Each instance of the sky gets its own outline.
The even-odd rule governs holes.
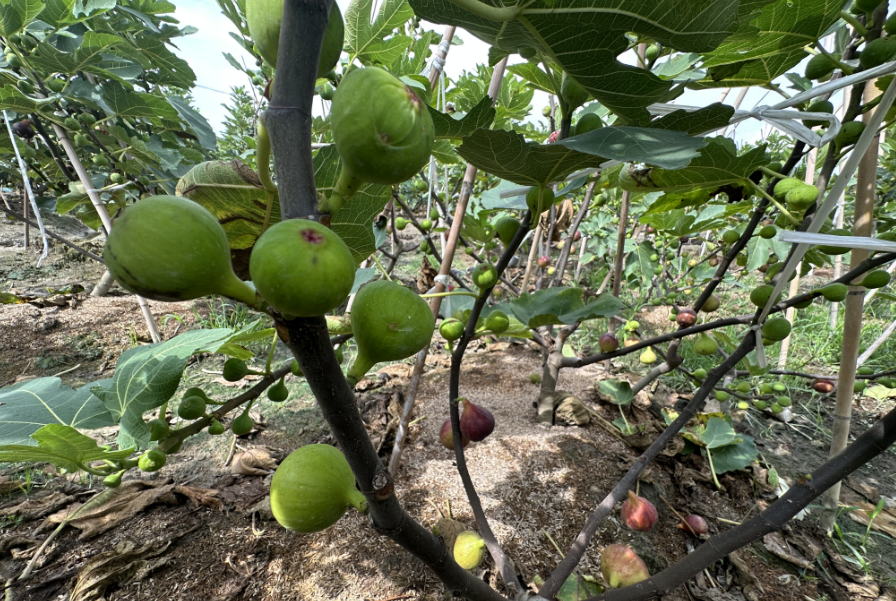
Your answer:
[[[182,26],[193,25],[199,29],[198,33],[178,39],[178,55],[189,63],[197,76],[197,86],[193,93],[196,105],[217,132],[222,131],[226,110],[223,106],[229,100],[228,96],[231,86],[251,86],[246,76],[232,67],[223,56],[225,52],[252,66],[254,59],[228,34],[236,29],[222,13],[214,0],[179,0],[175,14]],[[446,75],[455,80],[465,69],[470,70],[487,55],[488,45],[460,29],[457,35],[463,41],[463,45],[452,45],[446,63]],[[675,102],[682,105],[705,106],[719,100],[722,90],[688,91]],[[768,129],[754,119],[738,124],[736,132],[737,141],[755,141]],[[760,89],[750,89],[740,108],[750,109],[760,104],[771,104],[779,101],[780,97]],[[547,95],[537,91],[533,103],[533,118],[540,118],[541,107],[547,104]],[[728,105],[733,103],[740,90],[732,89],[725,101]],[[344,13],[350,0],[337,0]],[[430,25],[436,31],[441,31],[444,26]]]

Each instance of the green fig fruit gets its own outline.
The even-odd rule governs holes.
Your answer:
[[[860,121],[850,121],[852,122],[843,123],[840,131],[835,138],[835,141],[840,148],[851,145],[858,141],[865,128],[865,123]]]
[[[122,477],[126,470],[122,470],[106,476],[103,480],[103,484],[108,488],[117,488],[121,485]]]
[[[30,95],[34,93],[35,89],[33,84],[29,80],[25,79],[20,79],[16,84],[18,88],[22,93],[26,95]]]
[[[418,179],[414,181],[414,186],[416,191],[421,193],[429,191],[429,186],[423,179]]]
[[[510,322],[508,316],[502,311],[495,310],[490,313],[486,319],[485,328],[497,334],[500,334],[504,332],[509,328]]]
[[[356,264],[348,247],[338,235],[322,224],[304,219],[291,219],[274,224],[257,240],[251,254],[249,267],[253,282],[264,299],[279,312],[289,316],[306,317],[321,316],[340,305],[348,297],[354,283]]]
[[[848,288],[845,284],[839,283],[832,283],[820,289],[823,298],[831,302],[837,303],[845,300],[849,293]]]
[[[330,114],[331,128],[335,145],[345,170],[358,181],[389,185],[402,182],[414,176],[429,159],[434,141],[434,126],[426,105],[410,87],[393,75],[380,68],[371,67],[352,71],[343,77],[334,97]]]
[[[385,361],[397,361],[413,355],[428,345],[434,332],[434,319],[428,304],[416,294],[407,288],[395,283],[381,280],[364,285],[355,297],[352,312],[352,323],[358,354],[346,377],[353,386],[377,363]]]
[[[812,185],[805,184],[794,187],[787,192],[784,199],[787,206],[796,211],[803,211],[815,204],[819,196],[819,192],[818,188]]]
[[[472,280],[475,285],[482,290],[490,288],[496,285],[498,280],[498,275],[494,266],[487,263],[480,263],[474,270],[471,277]]]
[[[92,127],[96,123],[97,119],[94,115],[90,113],[82,112],[77,115],[77,119],[83,124],[88,127]]]
[[[830,245],[820,245],[818,248],[819,252],[829,255],[841,255],[850,252],[851,248],[850,247],[846,247]],[[841,236],[852,236],[852,232],[847,229],[834,229],[824,233],[828,235]]]
[[[589,93],[575,80],[564,71],[561,80],[561,87],[560,94],[562,98],[569,106],[569,114],[586,103],[589,98]]]
[[[542,376],[536,373],[531,373],[529,377],[530,382],[533,384],[540,384],[542,380]]]
[[[826,113],[832,114],[835,109],[832,102],[825,100],[818,100],[809,105],[805,112]],[[829,122],[825,121],[804,120],[803,123],[808,127],[827,126]]]
[[[420,227],[424,232],[428,232],[432,229],[433,225],[432,221],[429,219],[424,219],[419,222]]]
[[[223,378],[229,382],[235,382],[240,380],[249,375],[251,371],[242,359],[234,358],[230,358],[226,360],[223,369]]]
[[[785,392],[787,389],[786,385],[782,383],[779,382],[774,384],[773,385],[772,387],[775,392]]]
[[[455,319],[451,318],[443,321],[440,326],[439,331],[441,336],[448,342],[453,342],[461,338],[465,328],[465,324]]]
[[[768,408],[768,403],[765,401],[757,399],[756,399],[752,401],[755,408],[761,411],[763,411]]]
[[[537,221],[538,217],[544,212],[548,210],[553,203],[555,198],[553,190],[548,187],[541,188],[542,187],[531,187],[527,193],[526,198],[527,205],[532,215],[533,224]]]
[[[705,380],[706,376],[708,375],[706,370],[702,368],[699,368],[693,372],[694,377],[700,380]]]
[[[715,390],[714,395],[715,399],[720,402],[726,402],[730,397],[729,393],[725,391],[721,390]]]
[[[791,330],[791,323],[785,318],[780,317],[768,319],[762,327],[762,336],[774,342],[785,340],[790,334]]]
[[[305,377],[301,369],[297,360],[293,360],[291,363],[290,368],[292,374],[297,377]]]
[[[467,570],[472,570],[478,567],[484,558],[486,550],[485,543],[481,536],[472,531],[464,531],[458,535],[454,545],[453,554],[455,560],[460,567]]]
[[[693,344],[693,348],[696,353],[703,356],[713,355],[718,349],[718,344],[715,339],[705,333],[702,332],[697,334],[696,339]]]
[[[790,177],[778,181],[775,186],[773,194],[775,199],[779,201],[784,201],[787,193],[791,190],[798,187],[807,185],[799,178]]]
[[[763,226],[759,232],[759,236],[764,239],[770,239],[774,238],[777,233],[777,228],[773,225]]]
[[[887,271],[881,270],[876,270],[868,273],[861,281],[859,285],[869,289],[875,289],[884,287],[889,283],[891,275]]]
[[[742,381],[737,384],[736,389],[740,393],[744,394],[751,393],[752,387],[750,383],[746,381]]]
[[[146,451],[138,460],[138,467],[141,471],[148,472],[154,472],[160,470],[165,464],[167,460],[167,456],[166,453],[157,448],[153,448]]]
[[[405,229],[409,222],[408,220],[401,217],[396,217],[395,220],[395,226],[397,230],[401,231]]]
[[[64,120],[64,124],[67,130],[76,131],[80,130],[81,126],[79,121],[73,117],[69,117]]]
[[[870,367],[864,366],[857,368],[856,373],[858,375],[870,375],[874,374],[874,369]]]
[[[104,264],[123,288],[147,298],[162,301],[184,301],[214,294],[226,296],[253,306],[256,301],[255,291],[235,275],[231,264],[230,249],[226,233],[214,216],[197,203],[181,198],[169,196],[157,196],[143,199],[120,212],[114,220],[103,250]]]
[[[650,60],[654,60],[659,57],[660,51],[660,47],[656,44],[650,44],[645,50],[645,59]]]
[[[245,0],[245,14],[250,36],[258,52],[272,67],[276,68],[284,0]],[[318,63],[317,77],[322,78],[337,65],[343,48],[344,36],[344,21],[338,5],[334,2],[331,8]]]
[[[787,407],[791,406],[792,402],[789,396],[779,396],[775,398],[775,403],[781,407]]]
[[[726,244],[731,245],[738,241],[740,235],[737,231],[728,229],[730,230],[725,230],[722,234],[722,241]]]
[[[368,509],[368,502],[355,486],[355,479],[350,467],[343,454],[334,447],[323,444],[310,444],[296,449],[278,466],[271,481],[270,498],[272,513],[279,524],[288,530],[304,533],[318,532],[331,526],[341,518],[350,506],[365,514]]]
[[[783,412],[784,408],[775,402],[772,402],[770,406],[771,411],[776,414],[779,414]]]
[[[774,290],[774,286],[770,285],[761,285],[750,292],[750,300],[757,308],[764,308],[768,302]],[[783,297],[783,293],[780,293],[774,303],[780,302]]]
[[[762,383],[760,386],[760,394],[765,395],[767,395],[772,394],[773,390],[772,384],[768,383]]]
[[[521,225],[520,221],[511,217],[504,217],[495,224],[495,231],[504,246],[507,247],[513,239]]]
[[[864,391],[866,389],[867,385],[865,381],[863,380],[858,380],[854,382],[854,393],[860,393]]]
[[[206,402],[204,398],[197,396],[192,396],[188,397],[184,397],[178,409],[178,415],[181,419],[188,420],[194,420],[205,416],[206,408]]]
[[[166,438],[170,435],[171,429],[168,423],[164,419],[159,418],[148,421],[147,425],[150,430],[150,441],[157,441]]]
[[[874,68],[892,60],[896,55],[896,40],[885,38],[878,38],[866,44],[860,56],[860,64],[863,68],[868,69]]]
[[[279,403],[285,401],[289,395],[289,391],[284,382],[284,378],[282,378],[267,390],[267,396],[269,400]]]
[[[823,54],[817,54],[808,61],[805,71],[805,78],[812,80],[819,80],[831,74],[837,67],[828,57]]]
[[[212,419],[212,420],[208,428],[208,432],[210,435],[217,436],[222,434],[225,432],[225,428],[223,424],[216,419]]]
[[[887,34],[892,35],[896,34],[896,13],[892,13],[894,14],[889,15],[885,22],[883,27]]]
[[[231,421],[231,431],[237,436],[241,436],[249,434],[253,429],[255,424],[254,421],[246,410]]]
[[[650,365],[656,362],[657,358],[656,354],[652,349],[648,347],[640,354],[639,358],[640,362],[646,365]]]
[[[595,113],[584,113],[578,120],[575,126],[575,131],[574,135],[577,136],[602,128],[604,124],[600,117]]]

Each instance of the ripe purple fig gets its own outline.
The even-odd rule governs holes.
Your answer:
[[[550,260],[548,256],[544,255],[545,256],[540,256],[538,259],[538,266],[542,268],[546,268],[550,264]]]
[[[601,572],[608,585],[612,588],[620,588],[638,583],[649,578],[650,574],[644,562],[629,546],[614,544],[603,549],[601,556]]]
[[[606,333],[599,336],[598,345],[602,353],[609,353],[618,349],[619,345],[619,340],[613,333]]]
[[[469,440],[477,442],[481,441],[491,434],[495,426],[495,420],[492,414],[487,409],[476,405],[466,399],[459,399],[463,404],[463,411],[460,418],[460,428],[463,436],[469,438]]]
[[[646,499],[638,496],[633,492],[629,490],[628,498],[623,504],[621,511],[621,516],[626,526],[634,530],[641,531],[648,531],[655,525],[658,520],[658,514],[654,505]]]
[[[697,536],[703,535],[708,533],[708,526],[704,518],[695,514],[690,514],[682,522],[677,525],[677,528]]]
[[[812,388],[817,392],[825,394],[829,393],[833,391],[835,387],[834,383],[830,380],[818,378],[812,381]]]
[[[445,447],[450,450],[455,450],[452,427],[450,418],[444,422],[439,434],[439,442]],[[469,444],[470,440],[466,436],[462,434],[462,446],[465,447]]]
[[[689,327],[695,324],[697,320],[697,315],[693,308],[682,308],[678,313],[676,317],[676,321],[679,326],[685,327]]]
[[[576,231],[573,237],[573,241],[577,243],[580,239],[581,240],[582,235],[580,231]]]

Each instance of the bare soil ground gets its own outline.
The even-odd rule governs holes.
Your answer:
[[[63,516],[103,488],[97,480],[8,467],[0,475],[0,579],[17,578],[36,554],[33,576],[10,587],[10,600],[301,600],[334,599],[354,600],[445,599],[448,592],[421,563],[370,528],[365,517],[351,511],[331,529],[309,536],[288,532],[272,520],[266,500],[273,466],[298,445],[333,440],[304,382],[289,376],[290,399],[279,406],[264,400],[251,410],[258,427],[246,437],[197,435],[157,474],[129,473],[113,502],[100,511],[86,510],[38,553]],[[465,360],[460,394],[490,409],[498,422],[494,435],[466,449],[471,473],[492,527],[526,584],[547,576],[559,558],[554,541],[565,553],[588,515],[639,455],[642,441],[623,438],[595,417],[587,427],[539,426],[532,404],[538,392],[527,376],[540,371],[541,357],[526,344],[479,345]],[[666,599],[758,600],[895,599],[896,565],[896,509],[879,515],[860,555],[867,563],[862,567],[849,548],[817,532],[815,511],[771,538],[753,544],[721,561]],[[0,305],[0,382],[57,374],[70,386],[112,375],[119,352],[148,338],[135,301],[129,294],[92,300],[79,292],[61,306]],[[701,456],[662,455],[642,476],[638,492],[656,505],[660,523],[646,534],[623,527],[617,512],[601,526],[578,571],[600,581],[600,549],[616,541],[633,546],[655,574],[703,543],[677,530],[678,514],[698,513],[708,519],[711,534],[723,532],[762,509],[775,498],[761,469],[724,475],[717,490]],[[396,485],[397,496],[412,517],[431,527],[448,510],[469,528],[476,527],[451,454],[438,443],[438,430],[447,415],[447,357],[433,350],[420,392]],[[103,271],[56,249],[41,269],[34,269],[35,256],[14,247],[22,226],[4,222],[0,227],[0,290],[92,283]],[[759,422],[741,421],[737,428],[755,437],[762,456],[789,484],[826,458],[827,439],[806,426],[801,433],[763,417]],[[391,423],[411,366],[397,363],[381,370],[391,377],[363,381],[357,401],[385,460],[392,448]],[[896,455],[890,450],[845,483],[849,503],[873,505],[882,497],[896,502]],[[608,422],[618,417],[618,408],[603,401],[595,388],[604,366],[561,371],[560,388],[578,396],[591,411]],[[252,381],[229,385],[218,376],[221,360],[208,356],[189,366],[184,385],[201,385],[215,398],[233,396]],[[677,399],[675,392],[659,386],[637,398],[630,420],[660,427],[649,406],[671,406]],[[203,305],[152,303],[156,315],[177,314],[163,327],[167,338],[194,325]],[[866,527],[844,514],[839,521],[845,541],[857,548]],[[889,406],[869,403],[857,405],[856,435]],[[476,573],[501,591],[494,564],[489,560]],[[96,432],[112,443],[115,432]],[[819,427],[831,427],[823,415]]]

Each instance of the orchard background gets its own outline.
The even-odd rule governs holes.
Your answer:
[[[6,599],[540,599],[896,599],[896,382],[892,272],[896,267],[896,222],[891,215],[896,158],[889,142],[896,94],[896,16],[877,0],[538,0],[509,6],[476,0],[355,0],[340,7],[326,0],[216,0],[250,62],[224,54],[245,83],[232,89],[223,126],[216,132],[193,99],[197,74],[176,50],[202,23],[180,23],[176,3],[148,0],[0,0],[0,212],[0,573]],[[443,75],[457,48],[474,37],[489,48],[452,78]]]

